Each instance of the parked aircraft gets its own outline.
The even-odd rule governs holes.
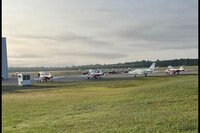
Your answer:
[[[51,72],[47,74],[44,72],[39,72],[38,74],[38,78],[34,78],[32,79],[38,81],[36,82],[40,82],[47,81],[45,82],[50,81],[52,82],[55,78],[56,79],[61,78],[65,76],[53,77],[52,72]]]
[[[128,73],[129,71],[133,71],[129,68],[123,70],[124,73]]]
[[[147,74],[154,72],[155,67],[155,63],[151,63],[153,64],[148,68],[144,69],[146,68],[139,68],[128,72],[128,74],[132,74],[134,78],[135,77],[137,76],[135,75],[145,75],[147,78]]]
[[[18,76],[19,73],[17,72],[15,72],[15,76]]]
[[[88,72],[87,77],[87,79],[93,79],[91,78],[97,79],[101,79],[101,76],[105,75],[103,74],[105,73],[99,70],[94,70],[90,69]]]
[[[107,73],[110,74],[119,74],[121,72],[114,69],[112,69]]]
[[[165,71],[166,74],[171,74],[169,75],[176,74],[180,74],[178,73],[182,72],[186,70],[182,67],[184,66],[182,66],[178,69],[171,67],[173,66],[168,66],[168,67]]]
[[[89,72],[89,70],[87,70],[83,72],[82,71],[82,75],[87,75]]]

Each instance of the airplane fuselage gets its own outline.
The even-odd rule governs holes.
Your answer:
[[[148,76],[146,75],[153,72],[153,70],[149,69],[137,69],[133,71],[129,71],[128,73],[133,75],[134,76],[139,75],[143,75]]]
[[[164,71],[167,73],[165,74],[179,74],[179,72],[181,72],[185,70],[175,69],[168,69]]]
[[[102,76],[105,74],[103,73],[89,73],[88,75],[88,79],[93,79],[91,78],[97,79],[101,79],[101,75]]]
[[[40,82],[44,81],[48,82],[46,81],[53,81],[53,75],[47,75],[43,74],[45,75],[41,75],[40,74],[39,79]]]

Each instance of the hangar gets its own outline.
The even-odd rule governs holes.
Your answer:
[[[2,37],[2,48],[1,46],[2,50],[2,79],[8,79],[8,68],[7,57],[7,53],[6,38],[4,37]]]

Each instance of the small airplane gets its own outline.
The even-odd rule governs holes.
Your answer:
[[[82,75],[87,75],[89,72],[89,70],[87,70],[83,72],[82,71]]]
[[[119,74],[120,72],[114,69],[112,69],[107,73],[110,74]]]
[[[173,66],[168,66],[168,67],[165,71],[166,74],[171,74],[169,75],[175,74],[179,74],[181,72],[186,71],[183,67],[182,65],[179,69],[178,69],[171,67]]]
[[[135,77],[137,76],[135,75],[145,75],[146,78],[147,76],[147,74],[154,72],[155,67],[155,63],[151,63],[153,64],[148,68],[140,68],[133,70],[129,71],[128,74],[132,74],[134,78]]]
[[[32,79],[38,81],[36,82],[40,82],[47,81],[45,82],[49,81],[53,82],[54,79],[56,79],[64,77],[65,76],[53,77],[52,72],[51,72],[47,74],[44,72],[39,72],[38,74],[38,78],[34,78]]]
[[[101,76],[105,75],[103,74],[105,73],[99,70],[94,70],[90,69],[88,72],[87,77],[88,80],[93,78],[96,79],[101,79]]]
[[[19,72],[15,72],[14,76],[18,76]]]
[[[133,71],[129,68],[123,70],[124,73],[128,73],[129,71]]]

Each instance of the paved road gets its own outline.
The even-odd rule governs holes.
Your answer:
[[[83,80],[87,81],[87,76],[85,75],[72,75],[68,76],[64,76],[64,77],[59,79],[55,79],[54,81],[59,82],[66,82],[81,81],[85,81]],[[126,79],[133,78],[133,76],[128,74],[107,74],[101,78],[103,79],[101,80],[105,80],[109,79],[107,80],[116,79]],[[18,83],[17,79],[15,76],[14,78],[10,78],[6,80],[2,80],[2,85],[17,85]],[[149,77],[160,76],[166,76],[166,74],[165,73],[161,73],[160,72],[156,73],[148,74]],[[193,71],[191,72],[184,72],[179,75],[199,74],[198,73],[197,71]],[[134,78],[145,76],[143,75],[137,75],[138,76]],[[32,80],[32,83],[36,83],[36,81]]]

